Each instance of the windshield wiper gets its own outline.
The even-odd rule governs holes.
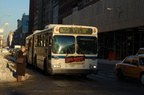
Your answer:
[[[65,47],[67,48],[66,51],[66,56],[68,56],[68,54],[73,53],[74,53],[72,49],[69,48],[71,47]],[[70,45],[73,46],[75,44]],[[73,49],[74,49],[74,48],[73,47]]]
[[[79,48],[79,49],[81,53],[81,55],[82,53],[85,58],[85,55],[82,50],[78,44],[75,45]]]

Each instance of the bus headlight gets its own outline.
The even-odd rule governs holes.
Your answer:
[[[93,66],[93,68],[97,68],[97,66]]]
[[[90,65],[89,69],[90,68],[95,69],[98,67],[95,65]]]
[[[60,68],[61,66],[62,65],[56,64],[52,66],[54,67],[52,68]]]

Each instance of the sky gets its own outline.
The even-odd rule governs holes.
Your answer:
[[[22,19],[22,15],[25,13],[27,15],[29,15],[29,0],[0,0],[0,28],[3,27],[4,29],[4,36],[6,36],[11,30],[14,31],[17,29],[17,20],[20,19],[20,20]],[[8,23],[8,27],[6,29],[5,23]],[[11,16],[8,16],[9,15]]]

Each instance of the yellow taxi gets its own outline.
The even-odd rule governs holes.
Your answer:
[[[117,75],[119,79],[124,79],[124,77],[128,77],[133,78],[140,80],[141,83],[144,84],[144,54],[140,54],[142,55],[135,55],[126,57],[124,60],[119,63],[118,62],[115,66],[116,75]]]

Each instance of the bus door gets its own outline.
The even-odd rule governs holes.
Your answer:
[[[32,38],[30,38],[28,44],[28,56],[27,54],[28,61],[31,65],[32,63],[32,58],[33,46]]]
[[[45,49],[44,38],[44,34],[40,34],[38,35],[37,36],[37,41],[36,50],[35,48],[36,52],[35,50],[36,61],[37,65],[36,63],[37,67],[38,67],[42,69],[43,69],[43,65],[45,57]]]
[[[51,33],[47,33],[45,36],[45,46],[46,44],[45,49],[45,57],[48,57],[48,60],[52,59],[51,58],[51,53],[52,41],[52,34]]]

